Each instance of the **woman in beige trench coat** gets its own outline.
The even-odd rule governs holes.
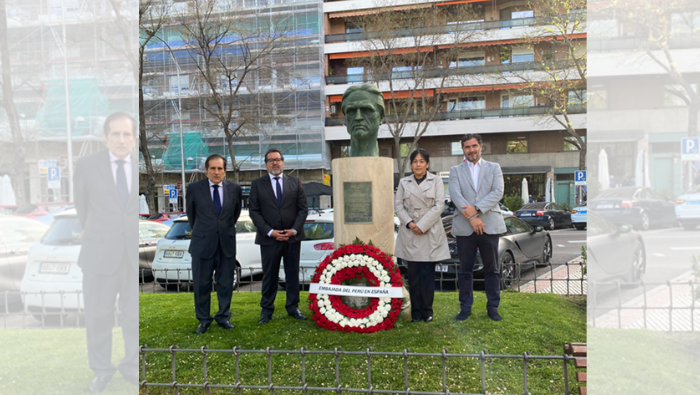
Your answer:
[[[450,258],[448,243],[441,219],[445,201],[444,186],[441,179],[428,172],[429,162],[429,154],[422,148],[410,154],[411,165],[414,175],[400,179],[395,199],[395,207],[400,223],[395,250],[395,256],[407,261],[409,289],[412,309],[412,322],[423,320],[430,323],[433,319],[433,305],[435,285],[435,263]]]

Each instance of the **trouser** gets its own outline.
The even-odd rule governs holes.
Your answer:
[[[207,259],[192,256],[192,273],[194,292],[194,300],[196,317],[200,323],[209,324],[214,320],[218,323],[228,322],[231,316],[230,308],[232,296],[234,278],[236,267],[234,257],[228,258],[224,255],[219,242],[217,248],[213,256]],[[210,314],[210,310],[212,286],[213,278],[216,282],[216,290],[219,307],[219,310],[213,318]]]
[[[276,297],[279,281],[279,272],[281,260],[284,259],[284,268],[286,280],[286,303],[285,305],[287,312],[291,312],[298,308],[299,300],[299,278],[300,242],[291,243],[276,241],[274,245],[260,245],[263,273],[262,296],[260,304],[262,308],[262,316],[271,317],[274,311],[274,302]]]
[[[484,267],[484,277],[485,291],[487,298],[487,311],[493,311],[497,310],[500,302],[500,274],[498,264],[498,251],[499,235],[490,235],[485,233],[480,235],[474,233],[469,236],[457,236],[457,245],[460,262],[458,278],[460,310],[470,312],[473,304],[473,277],[474,265],[478,248]]]
[[[118,269],[115,273],[107,275],[83,273],[83,292],[85,311],[85,317],[89,366],[96,376],[112,377],[118,369],[123,376],[138,377],[139,335],[138,267],[134,265],[125,257],[119,265]],[[118,300],[119,323],[121,327],[125,348],[125,355],[116,368],[111,362],[112,350],[112,336],[115,314],[115,304]]]
[[[433,315],[433,306],[435,286],[435,262],[407,262],[408,270],[409,293],[411,302],[412,319],[424,319]]]

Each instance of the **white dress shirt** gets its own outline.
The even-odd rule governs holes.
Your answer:
[[[132,185],[132,170],[131,155],[127,155],[124,159],[124,167],[126,178],[126,182],[129,194],[131,193]],[[120,159],[113,155],[111,151],[107,151],[109,152],[111,166],[115,185],[117,184],[117,174],[118,166],[117,161]]]
[[[284,191],[283,178],[283,174],[276,176],[270,173],[268,173],[268,174],[270,178],[273,192],[276,198],[277,196],[277,180],[275,180],[275,177],[279,177],[280,190]]]
[[[222,208],[223,208],[224,197],[223,182],[223,181],[218,184],[219,186],[218,191]],[[208,180],[209,182],[210,195],[213,202],[214,196],[214,190],[213,185],[216,185],[210,180]]]
[[[471,163],[473,162],[468,162],[468,166],[470,171],[474,187],[477,192],[478,192],[478,181],[480,173],[481,164],[483,163],[483,158],[480,158],[476,163],[476,164]]]

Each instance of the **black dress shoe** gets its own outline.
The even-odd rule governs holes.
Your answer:
[[[454,318],[458,321],[464,321],[471,316],[471,312],[464,311],[460,311],[460,313]]]
[[[298,320],[305,320],[307,319],[305,315],[297,308],[287,314]]]
[[[196,334],[202,334],[206,333],[207,330],[210,325],[210,323],[200,323],[196,330]]]
[[[271,317],[266,316],[262,316],[259,321],[259,325],[264,325],[270,322],[271,318]]]
[[[92,382],[89,387],[89,392],[92,393],[96,393],[103,392],[106,388],[108,384],[111,380],[111,376],[95,376]]]
[[[432,322],[433,320],[433,316],[429,316],[427,317],[423,320],[427,323]]]
[[[234,329],[235,327],[231,322],[227,321],[226,321],[222,323],[218,323],[219,326],[226,330],[230,329]]]
[[[421,318],[413,318],[411,322],[413,323],[420,322],[421,320]]]
[[[494,311],[488,311],[487,313],[490,319],[494,321],[501,321],[502,319],[502,318],[498,312],[499,311],[492,310]]]

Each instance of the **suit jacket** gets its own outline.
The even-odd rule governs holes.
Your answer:
[[[478,191],[475,190],[467,161],[451,168],[449,182],[450,197],[456,207],[453,223],[452,234],[456,236],[469,236],[474,232],[470,222],[460,213],[464,211],[461,206],[470,205],[475,206],[483,212],[479,216],[485,226],[485,233],[493,235],[505,233],[507,229],[498,205],[504,193],[504,182],[502,172],[499,164],[483,160],[481,167],[478,182]]]
[[[90,274],[107,275],[115,273],[125,259],[133,269],[138,269],[138,245],[139,241],[138,224],[139,203],[138,194],[138,156],[133,152],[131,156],[131,189],[126,207],[121,202],[113,175],[108,149],[78,159],[74,176],[74,205],[83,230],[83,238],[78,263],[84,273]]]
[[[275,245],[276,239],[267,236],[271,230],[295,229],[298,234],[289,238],[288,243],[300,242],[305,239],[304,225],[308,212],[306,197],[302,186],[298,178],[283,174],[283,197],[281,207],[277,202],[268,173],[266,175],[252,181],[249,199],[249,206],[250,216],[257,229],[255,243],[261,245]]]
[[[451,258],[446,235],[441,218],[445,203],[444,184],[440,178],[428,172],[426,179],[419,186],[413,175],[400,179],[395,198],[395,210],[401,224],[399,228],[394,255],[405,260],[416,262],[436,262]],[[405,226],[412,221],[423,231],[429,233],[421,235],[416,235]]]
[[[192,229],[191,240],[188,251],[194,257],[207,259],[213,257],[219,242],[226,258],[233,258],[236,254],[236,230],[235,225],[241,213],[242,192],[239,185],[227,180],[221,181],[224,189],[221,214],[217,216],[210,190],[208,178],[190,184],[187,188],[186,197],[186,212],[189,223]]]

